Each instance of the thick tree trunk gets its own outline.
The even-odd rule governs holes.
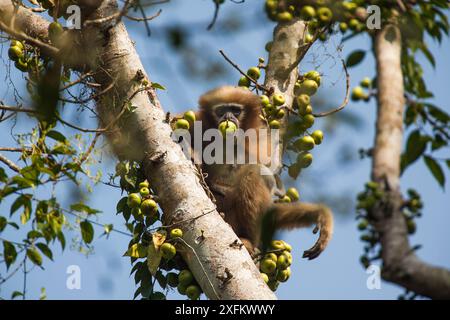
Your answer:
[[[379,203],[371,213],[375,229],[379,232],[383,262],[382,277],[386,280],[400,285],[423,296],[440,299],[450,299],[450,272],[445,269],[431,266],[421,261],[410,247],[408,240],[407,226],[401,210],[403,200],[400,190],[400,157],[402,148],[403,130],[404,97],[403,78],[401,66],[401,53],[402,47],[400,30],[394,25],[387,25],[375,35],[374,45],[377,68],[378,106],[375,141],[373,156],[372,180],[378,182],[388,196],[385,202]]]
[[[160,198],[160,204],[168,222],[188,221],[179,226],[184,230],[184,239],[188,245],[180,252],[207,296],[212,299],[272,299],[276,297],[263,281],[257,268],[245,248],[232,245],[238,238],[229,225],[225,223],[201,185],[198,172],[191,162],[184,156],[180,147],[170,139],[171,128],[165,120],[166,116],[160,105],[154,89],[142,90],[139,79],[147,78],[145,71],[123,24],[113,25],[114,19],[108,23],[80,30],[89,42],[83,43],[84,49],[97,50],[99,64],[90,64],[97,73],[94,78],[105,88],[114,83],[113,89],[107,91],[97,102],[97,108],[101,122],[105,125],[117,116],[125,102],[129,101],[136,110],[126,117],[127,122],[122,128],[120,137],[112,136],[113,148],[121,156],[125,154],[143,162],[147,177]],[[42,30],[43,19],[22,9],[17,15],[27,12],[27,20],[19,28],[31,36],[36,25]],[[117,12],[117,3],[113,0],[106,0],[94,13],[93,18],[106,17]],[[0,20],[8,25],[9,18],[5,12],[10,12],[12,5],[9,0],[0,0]],[[131,148],[127,147],[125,143],[131,143]],[[72,54],[85,54],[80,51]],[[126,147],[126,152],[121,149]]]

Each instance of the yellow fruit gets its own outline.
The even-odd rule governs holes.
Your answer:
[[[15,64],[14,64],[17,69],[23,72],[26,72],[28,69],[28,64],[27,62],[22,59],[24,58],[19,58],[16,62],[15,60]]]
[[[333,16],[332,12],[329,8],[325,7],[322,7],[317,10],[317,16],[320,21],[324,23],[330,22]]]
[[[24,48],[24,46],[22,42],[17,40],[12,40],[10,46],[11,47],[15,46],[21,49],[22,51]]]
[[[191,124],[192,124],[196,121],[196,117],[195,112],[194,112],[190,110],[190,111],[185,112],[183,116],[183,118],[189,122]]]
[[[348,25],[349,26],[351,30],[356,31],[359,27],[359,21],[357,19],[353,18],[349,20]]]
[[[289,196],[285,195],[279,199],[279,202],[284,203],[289,203],[291,202],[291,198]]]
[[[162,257],[168,260],[172,259],[176,254],[176,248],[170,243],[169,243],[166,242],[161,245],[160,249]]]
[[[293,17],[292,13],[288,11],[283,11],[285,12],[278,13],[276,17],[277,21],[282,22],[288,22],[292,20],[293,18]]]
[[[170,230],[170,237],[173,238],[181,238],[183,235],[183,233],[181,229],[177,228]]]
[[[270,259],[264,259],[263,261],[262,259],[260,266],[260,270],[264,273],[268,274],[272,274],[276,269],[276,262]]]
[[[274,250],[285,250],[285,246],[283,242],[284,241],[278,240],[272,240],[270,244],[270,248]]]
[[[315,130],[311,135],[312,139],[313,138],[316,145],[320,145],[322,143],[323,139],[323,132],[320,130]]]
[[[319,72],[315,70],[312,70],[303,75],[307,79],[314,80],[317,84],[319,87],[321,83],[321,77]]]
[[[287,267],[287,268],[278,272],[277,277],[276,279],[281,282],[285,282],[289,279],[291,274],[291,270],[290,267]]]
[[[149,188],[149,183],[146,179],[145,181],[139,183],[139,189],[144,188]]]
[[[186,294],[190,300],[196,300],[200,297],[201,293],[201,289],[196,285],[191,285],[186,288]]]
[[[258,80],[260,78],[261,74],[261,72],[259,68],[257,67],[252,67],[248,69],[247,74],[249,77],[255,80]]]
[[[304,38],[304,42],[307,43],[308,43],[312,42],[314,38],[313,35],[309,34],[311,33],[306,33]]]
[[[187,287],[189,285],[193,282],[194,278],[193,275],[190,270],[186,269],[184,269],[179,273],[178,278],[179,283]]]
[[[286,192],[286,195],[293,201],[298,201],[300,197],[297,189],[292,187],[293,188],[289,188]],[[286,243],[285,244],[286,246]]]
[[[261,275],[263,279],[266,284],[269,282],[269,278],[267,274],[263,273],[261,273]]]
[[[305,107],[310,104],[310,96],[305,94],[300,94],[302,95],[297,96],[297,103],[299,107]]]
[[[365,88],[369,88],[371,85],[371,79],[367,77],[365,77],[360,83],[361,86]]]
[[[225,120],[227,121],[222,121],[219,125],[219,130],[222,135],[225,136],[228,134],[233,133],[237,130],[237,127],[235,123],[231,121],[229,121]]]
[[[179,119],[176,121],[175,128],[178,129],[182,129],[189,130],[190,126],[189,122],[185,119]]]
[[[304,5],[300,12],[301,17],[305,19],[306,20],[313,18],[316,16],[316,11],[314,7],[309,5],[306,5],[305,7]]]
[[[130,193],[127,200],[127,205],[131,208],[135,208],[139,207],[141,203],[141,199],[139,194],[137,193]]]
[[[250,81],[247,77],[243,76],[239,79],[238,86],[243,87],[249,87],[251,82]]]
[[[50,41],[54,44],[58,42],[59,38],[63,32],[64,30],[61,24],[57,22],[53,22],[49,24],[48,33],[48,34]]]
[[[140,208],[138,207],[134,207],[133,209],[132,207],[131,213],[136,220],[142,220],[142,212]]]
[[[292,250],[292,246],[286,242],[284,240],[283,243],[285,246],[287,252],[291,252]]]
[[[264,259],[270,259],[274,261],[275,263],[277,260],[277,255],[274,253],[267,253],[264,257]]]
[[[339,25],[339,28],[342,33],[344,33],[348,30],[348,26],[347,23],[343,22],[342,21]]]
[[[290,264],[287,256],[285,255],[279,255],[277,261],[277,266],[278,270],[283,270],[290,266]]]
[[[269,105],[270,104],[270,100],[268,96],[264,95],[263,95],[260,97],[262,105],[265,106]]]
[[[11,46],[8,50],[8,54],[9,58],[13,61],[17,61],[19,59],[23,57],[23,49],[17,46]]]
[[[281,119],[284,118],[285,114],[285,110],[283,109],[278,109],[278,110],[275,116],[276,116],[277,119]]]
[[[158,206],[156,202],[152,199],[147,199],[142,202],[140,207],[142,212],[145,216],[153,216],[157,211]]]
[[[310,166],[313,160],[313,157],[311,153],[300,153],[297,158],[297,162],[300,166],[301,168],[305,168]]]
[[[303,116],[308,115],[306,114],[311,114],[313,110],[312,111],[312,107],[311,105],[307,105],[307,106],[300,107],[299,110],[299,114]]]
[[[318,84],[313,80],[307,79],[302,82],[299,87],[299,94],[305,94],[309,96],[311,96],[315,94],[318,88]]]
[[[302,119],[302,126],[303,126],[307,129],[313,126],[315,119],[313,115],[311,114],[306,114]]]
[[[269,127],[272,129],[280,129],[281,127],[281,125],[279,121],[277,120],[273,120],[269,122]]]
[[[360,86],[356,86],[352,91],[351,99],[355,101],[361,100],[366,98],[367,96],[362,87]]]
[[[310,136],[304,136],[294,142],[294,144],[299,150],[308,151],[314,148],[315,144],[314,139]]]
[[[276,106],[281,106],[285,103],[285,99],[283,95],[281,94],[275,94],[273,97],[273,104]]]
[[[145,197],[149,195],[150,193],[150,192],[149,188],[145,187],[142,188],[141,187],[139,192],[142,197]]]

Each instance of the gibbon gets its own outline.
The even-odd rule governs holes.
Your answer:
[[[303,202],[283,203],[274,203],[274,196],[279,188],[274,175],[261,174],[261,168],[267,172],[269,169],[259,162],[255,164],[202,164],[201,168],[205,176],[205,181],[216,199],[216,203],[219,212],[223,212],[225,221],[230,224],[251,255],[261,244],[261,220],[264,214],[270,211],[273,216],[274,229],[291,229],[316,225],[313,233],[319,232],[319,238],[311,249],[304,251],[303,258],[314,259],[324,250],[331,238],[333,229],[333,218],[330,209],[323,205]],[[196,113],[196,120],[202,122],[202,134],[207,130],[213,128],[217,129],[222,121],[227,120],[232,122],[239,128],[244,130],[251,129],[259,130],[268,127],[260,116],[262,107],[260,98],[248,90],[229,86],[223,86],[210,91],[201,96],[199,100],[199,109]],[[245,152],[258,154],[259,144],[246,144]]]

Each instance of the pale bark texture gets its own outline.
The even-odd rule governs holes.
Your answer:
[[[374,151],[373,155],[372,180],[378,182],[387,196],[386,200],[379,202],[371,212],[374,227],[379,233],[382,250],[382,279],[395,283],[421,295],[438,299],[450,299],[450,272],[445,269],[429,265],[423,262],[416,256],[409,243],[406,223],[401,210],[403,201],[400,189],[400,157],[402,148],[403,132],[404,95],[403,80],[401,65],[401,35],[399,29],[394,25],[387,25],[375,35],[374,45],[377,68],[378,108]]]
[[[112,135],[113,148],[120,157],[127,156],[143,161],[147,177],[160,198],[160,205],[164,212],[166,222],[171,223],[189,220],[180,225],[184,232],[183,238],[189,246],[185,246],[181,253],[206,295],[212,299],[275,299],[275,295],[263,281],[259,272],[245,248],[233,245],[238,238],[230,227],[222,218],[200,183],[199,173],[191,162],[184,155],[179,145],[171,140],[171,128],[165,120],[166,116],[160,105],[154,89],[150,88],[140,91],[140,78],[147,78],[145,71],[124,26],[121,22],[115,25],[113,21],[81,30],[85,42],[80,44],[83,51],[72,52],[72,55],[87,55],[86,49],[94,50],[99,60],[89,62],[89,66],[95,73],[95,80],[102,85],[102,91],[114,83],[112,90],[107,90],[97,102],[97,110],[102,124],[106,125],[119,114],[125,102],[129,101],[136,109],[131,115],[127,115],[126,122],[120,129],[122,133],[119,137]],[[30,35],[45,29],[41,18],[22,9],[15,15],[19,17],[27,12],[23,24],[16,26]],[[105,0],[90,18],[103,18],[115,13],[118,9],[115,1]],[[5,13],[13,7],[9,0],[0,0],[0,17],[4,23],[10,20]]]

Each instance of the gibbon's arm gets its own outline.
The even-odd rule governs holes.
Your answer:
[[[275,224],[277,229],[289,229],[307,227],[315,224],[316,226],[313,231],[314,234],[320,231],[318,240],[311,249],[304,251],[303,257],[310,260],[316,258],[326,247],[332,236],[333,228],[333,217],[330,209],[324,205],[309,203],[296,202],[294,203],[275,203],[273,206],[274,212]]]

